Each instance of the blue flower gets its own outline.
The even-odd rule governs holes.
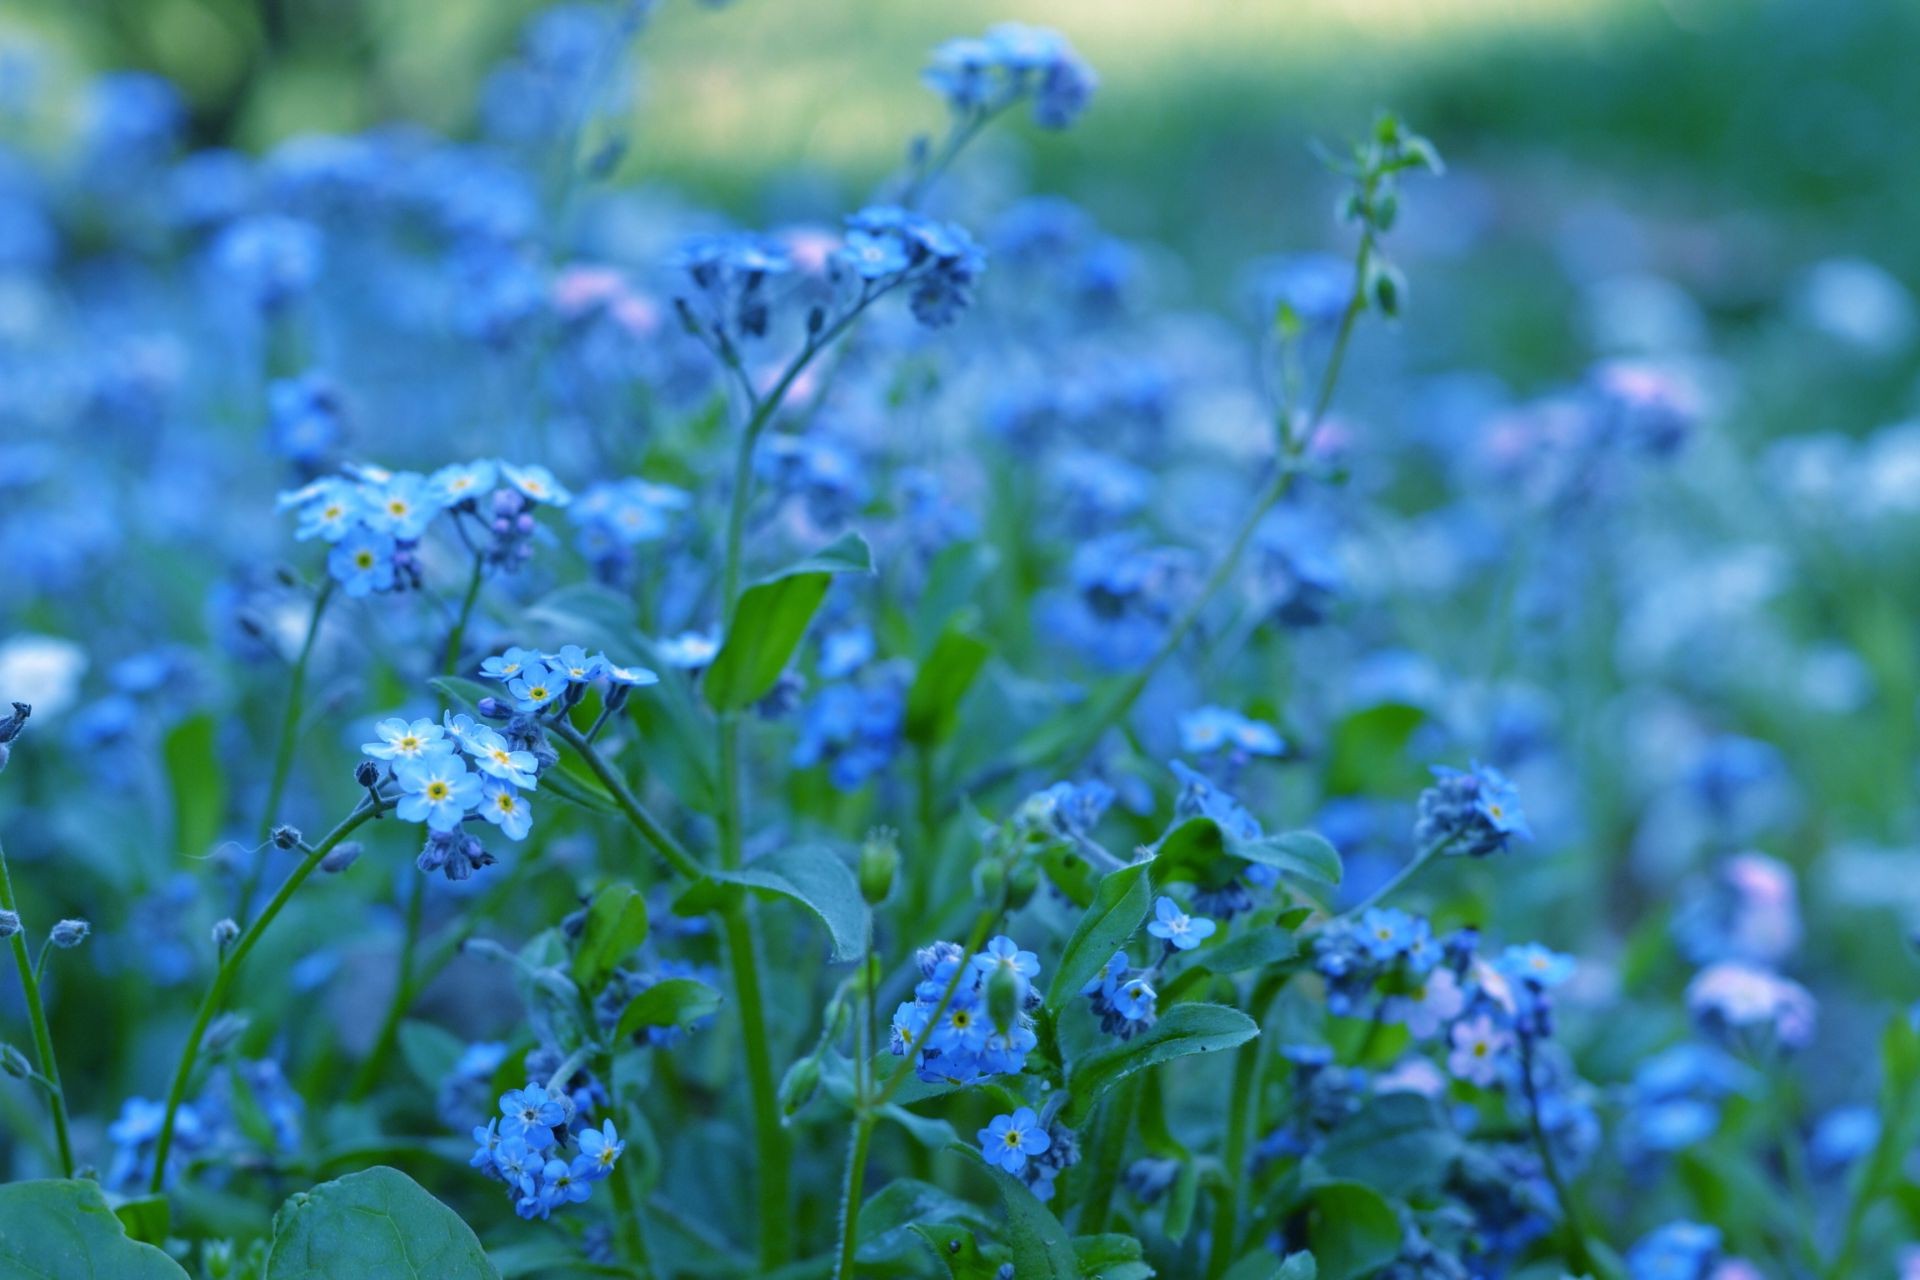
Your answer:
[[[1511,980],[1550,989],[1559,986],[1572,976],[1576,966],[1573,957],[1551,951],[1537,942],[1507,948],[1495,962],[1496,970]]]
[[[577,1139],[581,1154],[590,1171],[587,1176],[593,1179],[603,1178],[609,1174],[624,1151],[625,1143],[619,1140],[612,1119],[604,1120],[601,1129],[586,1128],[581,1131]]]
[[[477,810],[486,821],[499,827],[508,838],[518,841],[525,838],[530,830],[533,816],[530,804],[509,784],[495,780],[486,783],[477,804]]]
[[[481,772],[523,789],[536,789],[538,760],[531,751],[513,749],[505,738],[491,728],[476,725],[463,735],[462,745]]]
[[[543,1151],[554,1144],[553,1130],[568,1120],[571,1109],[566,1099],[543,1086],[530,1082],[524,1089],[509,1091],[501,1096],[498,1107],[502,1114],[501,1131],[503,1137],[521,1139],[531,1144],[533,1149]]]
[[[604,656],[600,659],[604,664],[603,674],[612,685],[630,687],[642,687],[659,683],[659,676],[654,672],[644,667],[615,665],[605,660]]]
[[[530,502],[555,507],[566,507],[572,500],[572,494],[561,485],[547,468],[537,465],[519,466],[502,461],[498,464],[501,477],[516,491]]]
[[[1685,1221],[1676,1221],[1660,1227],[1639,1241],[1628,1253],[1626,1262],[1629,1280],[1703,1280],[1720,1257],[1721,1235],[1717,1228]]]
[[[1017,980],[1020,1001],[1024,1003],[1032,980],[1039,975],[1040,966],[1036,953],[1021,950],[1011,938],[1001,935],[990,940],[984,950],[973,957],[972,967],[991,977],[993,973],[1004,970],[1013,974]]]
[[[493,489],[498,477],[498,464],[489,460],[477,460],[472,462],[447,465],[434,472],[427,480],[427,493],[432,501],[442,508],[451,508],[462,502],[475,499]]]
[[[443,507],[434,497],[424,477],[410,472],[395,474],[365,495],[366,521],[370,527],[390,534],[397,540],[409,542],[418,540]]]
[[[543,664],[536,666],[529,666],[524,674],[509,680],[508,688],[515,700],[516,710],[525,713],[537,712],[563,693],[569,681],[565,672],[553,669]]]
[[[996,1116],[977,1136],[987,1162],[1016,1175],[1025,1168],[1029,1157],[1046,1151],[1050,1145],[1049,1137],[1033,1109],[1022,1107],[1012,1113]]]
[[[396,806],[396,816],[408,822],[425,822],[436,832],[452,832],[480,799],[482,786],[479,777],[469,772],[464,761],[459,756],[449,753],[436,757],[402,760],[395,767],[395,775],[404,793]]]
[[[589,655],[580,645],[568,645],[548,657],[547,661],[550,669],[562,673],[570,683],[588,683],[603,676],[607,661],[604,655]]]
[[[1157,898],[1155,906],[1156,918],[1147,924],[1147,930],[1151,935],[1161,938],[1177,950],[1193,950],[1218,930],[1215,921],[1202,917],[1192,917],[1183,912],[1172,898],[1163,895]]]
[[[496,680],[507,681],[528,671],[532,668],[544,664],[544,657],[538,651],[512,646],[504,654],[486,658],[479,667],[482,674]]]
[[[216,268],[247,302],[262,310],[276,310],[305,293],[319,276],[323,246],[321,231],[311,223],[277,214],[259,214],[236,221],[223,230],[213,245],[212,255]]]
[[[359,598],[392,589],[396,581],[394,557],[397,549],[393,537],[360,525],[340,539],[330,551],[327,562],[328,571],[350,597]]]
[[[1469,772],[1433,765],[1434,785],[1421,792],[1415,838],[1424,846],[1445,842],[1449,852],[1481,857],[1505,849],[1512,838],[1532,839],[1532,834],[1521,811],[1514,787],[1499,771],[1475,762]]]
[[[317,537],[329,542],[337,542],[359,526],[365,514],[363,500],[357,486],[340,477],[324,477],[298,490],[281,493],[275,504],[279,510],[295,509],[299,513],[295,539],[306,541]]]
[[[375,724],[375,732],[381,741],[362,744],[362,751],[371,758],[388,761],[421,760],[448,755],[454,750],[454,743],[448,739],[442,726],[429,719],[420,719],[410,722],[394,716]]]
[[[1210,706],[1199,708],[1181,717],[1179,724],[1181,750],[1192,755],[1204,755],[1227,748],[1249,755],[1273,757],[1282,754],[1285,743],[1272,725],[1253,720],[1226,708]]]

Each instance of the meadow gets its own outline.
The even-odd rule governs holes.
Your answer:
[[[26,0],[0,16],[0,943],[0,1280],[687,1277],[1195,1280],[1842,1280],[1920,1276],[1920,416],[1914,11],[1890,4],[1443,0],[696,3],[692,0],[419,5],[395,0]]]

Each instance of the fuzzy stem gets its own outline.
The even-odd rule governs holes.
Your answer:
[[[334,581],[330,576],[324,581],[316,595],[303,643],[292,669],[287,699],[284,709],[267,798],[259,831],[259,843],[266,844],[279,818],[279,810],[290,774],[302,712],[309,665],[325,611],[333,595]],[[243,923],[248,919],[263,876],[267,854],[263,851],[256,855],[254,865],[246,879],[235,917]]]
[[[63,1176],[74,1177],[74,1164],[69,1129],[68,1112],[38,979],[30,960],[25,931],[22,926],[12,936],[11,942],[32,1030],[40,1075],[45,1078],[54,1130]],[[17,905],[3,849],[0,847],[0,908],[17,914]]]
[[[297,890],[319,866],[322,860],[357,828],[375,816],[376,810],[371,798],[363,802],[312,849],[286,879],[255,921],[250,923],[223,958],[196,1015],[175,1070],[155,1148],[150,1190],[156,1194],[161,1193],[178,1110],[184,1101],[198,1053],[209,1024],[220,1011],[246,957]]]

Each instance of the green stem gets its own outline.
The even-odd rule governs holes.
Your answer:
[[[651,1276],[654,1271],[642,1221],[642,1206],[633,1186],[633,1180],[637,1175],[633,1165],[623,1159],[617,1172],[609,1181],[613,1201],[616,1236],[622,1258],[636,1267],[641,1274]]]
[[[416,876],[407,907],[393,993],[372,1047],[356,1073],[348,1093],[349,1101],[364,1099],[378,1081],[386,1063],[396,1045],[399,1027],[417,994],[415,954],[422,930],[427,883],[425,872]]]
[[[1107,1211],[1115,1198],[1114,1192],[1127,1141],[1133,1128],[1141,1080],[1137,1076],[1121,1083],[1102,1103],[1097,1135],[1093,1144],[1093,1157],[1080,1202],[1080,1216],[1075,1227],[1075,1234],[1096,1235],[1105,1232]]]
[[[1244,1174],[1253,1120],[1257,1082],[1259,1037],[1235,1049],[1223,1154],[1226,1187],[1218,1191],[1207,1274],[1210,1280],[1217,1280],[1234,1260],[1244,1196]]]
[[[834,1274],[835,1280],[854,1280],[857,1248],[857,1226],[863,1197],[864,1179],[874,1125],[874,1116],[863,1107],[856,1116],[851,1130],[848,1163],[841,1205],[841,1235],[839,1256]]]
[[[1406,885],[1431,861],[1454,843],[1456,836],[1447,836],[1433,842],[1418,852],[1415,857],[1388,880],[1359,903],[1342,913],[1339,920],[1351,920],[1357,918]]]
[[[755,1133],[761,1226],[760,1259],[763,1270],[774,1270],[788,1259],[792,1248],[788,1146],[778,1101],[778,1082],[774,1072],[755,934],[747,901],[743,896],[724,910],[723,921],[730,972],[739,1009]]]
[[[1593,1254],[1569,1184],[1564,1179],[1541,1121],[1538,1088],[1534,1078],[1534,1063],[1531,1036],[1523,1033],[1518,1036],[1521,1060],[1523,1088],[1528,1106],[1529,1129],[1542,1160],[1544,1171],[1560,1205],[1569,1247],[1567,1260],[1575,1272],[1593,1273]]]
[[[50,1109],[63,1177],[73,1178],[75,1169],[70,1138],[67,1105],[60,1079],[54,1048],[42,1000],[39,981],[30,960],[25,931],[22,926],[12,936],[11,943],[33,1034],[39,1073],[47,1080]],[[17,904],[5,858],[4,849],[0,847],[0,908],[17,914]]]
[[[265,845],[279,819],[279,811],[290,774],[303,707],[307,674],[324,613],[333,593],[334,581],[330,576],[324,581],[316,595],[302,646],[292,669],[287,700],[284,709],[267,798],[259,831],[259,843]],[[245,883],[236,918],[244,923],[248,918],[264,872],[267,855],[263,852],[257,856]]]
[[[152,1193],[161,1193],[178,1110],[184,1101],[202,1041],[211,1022],[220,1011],[247,955],[307,878],[318,868],[322,860],[355,830],[377,814],[372,802],[365,801],[306,854],[300,864],[291,872],[258,917],[248,925],[221,962],[199,1008],[175,1070],[154,1151],[154,1166],[150,1186]]]
[[[1281,451],[1272,475],[1253,502],[1214,567],[1147,660],[1115,692],[1102,699],[1092,719],[1069,739],[1055,762],[1059,771],[1069,771],[1129,712],[1158,671],[1177,653],[1215,596],[1235,577],[1247,548],[1263,519],[1290,491],[1331,404],[1356,322],[1367,306],[1363,285],[1374,246],[1372,234],[1363,235],[1357,255],[1355,291],[1342,315],[1311,413],[1300,431],[1283,430]],[[979,775],[967,790],[976,791],[1024,770],[1049,763],[1057,751],[1057,740],[1011,754],[1007,763]]]
[[[605,786],[615,803],[629,822],[678,873],[690,880],[699,880],[704,874],[696,859],[641,803],[619,773],[582,734],[562,718],[556,718],[548,723],[549,729],[577,752],[597,779]]]
[[[441,669],[441,675],[450,676],[455,673],[462,649],[465,632],[480,591],[484,577],[485,559],[476,554],[471,575],[455,622],[449,634]]]

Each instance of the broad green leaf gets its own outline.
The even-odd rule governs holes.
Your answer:
[[[573,772],[570,767],[562,765],[550,768],[541,773],[538,780],[540,794],[554,796],[586,810],[605,815],[619,815],[621,810],[610,794],[597,779]]]
[[[944,1265],[951,1280],[993,1280],[1000,1268],[980,1251],[978,1230],[941,1224],[912,1223],[906,1228],[922,1239],[925,1244]]]
[[[631,884],[621,883],[606,887],[596,894],[589,905],[584,926],[572,960],[572,971],[576,984],[590,997],[598,993],[609,974],[647,939],[649,924],[645,900]]]
[[[505,699],[504,687],[497,687],[464,677],[452,676],[441,676],[428,679],[429,686],[469,713],[477,713],[478,704],[482,698],[491,697]]]
[[[1318,833],[1307,830],[1296,830],[1249,840],[1227,839],[1227,850],[1236,857],[1269,866],[1281,871],[1330,884],[1338,884],[1342,876],[1342,862],[1335,847]]]
[[[1164,1235],[1177,1243],[1184,1240],[1192,1224],[1196,1206],[1199,1184],[1199,1169],[1196,1162],[1189,1160],[1182,1163],[1167,1199],[1163,1222]]]
[[[219,838],[225,813],[226,775],[219,758],[216,723],[210,715],[201,714],[185,719],[168,731],[163,744],[163,756],[172,795],[175,851],[193,857],[202,856]],[[268,815],[276,823],[281,815]]]
[[[171,1223],[171,1206],[165,1195],[143,1195],[132,1197],[111,1196],[110,1205],[131,1239],[156,1246],[163,1245],[169,1234]]]
[[[1274,1274],[1272,1280],[1317,1280],[1318,1268],[1316,1260],[1310,1252],[1300,1252],[1289,1255]]]
[[[1219,975],[1264,969],[1271,965],[1296,959],[1299,955],[1298,940],[1293,931],[1271,925],[1253,927],[1221,944],[1202,948],[1195,952],[1193,963],[1197,967]]]
[[[471,1280],[499,1280],[499,1273],[486,1256],[472,1230],[452,1211],[400,1171],[380,1166],[329,1182],[289,1198],[274,1218],[273,1237],[264,1280]]]
[[[1108,873],[1097,885],[1093,901],[1071,934],[1047,992],[1047,1004],[1057,1011],[1078,994],[1138,930],[1151,906],[1152,888],[1148,873],[1150,863],[1136,863]]]
[[[1341,877],[1341,860],[1331,844],[1315,832],[1296,831],[1252,838],[1237,837],[1210,818],[1196,815],[1170,830],[1155,848],[1156,877],[1163,882],[1184,880],[1206,888],[1216,887],[1241,871],[1234,860],[1256,863],[1319,883],[1337,884]]]
[[[771,690],[794,653],[835,574],[845,572],[871,572],[871,558],[863,539],[850,533],[827,548],[774,577],[748,588],[742,595],[728,624],[722,647],[702,680],[702,688],[709,705],[722,712],[750,706]]]
[[[869,907],[861,895],[855,873],[832,848],[816,844],[783,849],[756,859],[735,871],[715,870],[684,892],[673,906],[678,915],[695,915],[724,906],[730,893],[744,887],[762,895],[786,897],[806,907],[826,925],[832,941],[831,960],[850,961],[865,955],[871,924]]]
[[[900,1178],[893,1181],[866,1201],[860,1219],[862,1239],[911,1223],[931,1221],[958,1223],[977,1230],[991,1226],[991,1218],[983,1210],[930,1183],[910,1178]]]
[[[648,1027],[686,1026],[715,1012],[721,1003],[721,994],[707,984],[691,978],[667,978],[659,981],[636,996],[623,1011],[617,1025],[616,1037],[625,1037]]]
[[[1205,1003],[1182,1003],[1165,1010],[1153,1026],[1133,1039],[1108,1045],[1070,1065],[1068,1085],[1074,1097],[1069,1109],[1073,1116],[1083,1118],[1104,1091],[1134,1073],[1174,1058],[1238,1046],[1259,1035],[1258,1027],[1246,1014],[1227,1006]]]
[[[1080,1280],[1080,1266],[1071,1242],[1060,1223],[1020,1180],[995,1167],[990,1170],[1006,1206],[1008,1242],[1013,1256],[1014,1280]]]
[[[1048,880],[1076,907],[1085,908],[1093,903],[1096,873],[1091,863],[1078,849],[1063,840],[1046,846],[1039,854],[1041,868]]]
[[[186,1273],[157,1247],[132,1240],[96,1183],[80,1180],[39,1180],[0,1185],[0,1275],[31,1280],[186,1280]]]
[[[950,736],[957,721],[959,707],[991,651],[984,641],[951,627],[943,632],[917,671],[908,693],[905,717],[905,733],[909,740],[927,747],[938,744]]]
[[[914,637],[916,652],[927,652],[958,615],[968,609],[979,596],[980,588],[998,561],[998,555],[992,548],[977,542],[952,543],[934,557],[927,571],[926,581],[914,619]]]
[[[1308,1238],[1320,1280],[1354,1280],[1371,1275],[1399,1255],[1405,1233],[1393,1207],[1381,1194],[1357,1182],[1323,1184],[1309,1192]]]

